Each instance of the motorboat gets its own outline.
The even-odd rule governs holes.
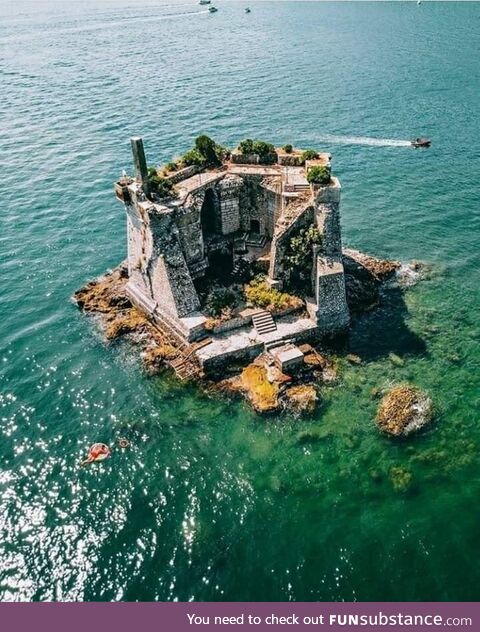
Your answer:
[[[199,4],[202,5],[207,5],[211,4],[211,0],[199,0]]]
[[[208,9],[210,13],[214,13],[218,11],[218,9],[216,7],[212,6],[210,7],[208,8],[210,9]]]
[[[417,138],[411,141],[411,145],[416,148],[422,148],[430,147],[431,143],[431,140],[427,138]]]
[[[245,13],[250,13],[251,11],[251,9],[247,7],[246,9],[245,7]]]

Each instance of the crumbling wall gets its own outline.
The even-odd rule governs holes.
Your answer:
[[[273,236],[275,224],[275,218],[278,214],[279,205],[281,208],[281,200],[276,189],[272,190],[272,183],[259,175],[242,175],[243,185],[240,191],[240,227],[242,231],[250,232],[251,220],[257,220],[260,225],[260,232],[270,238]]]
[[[179,233],[179,237],[182,250],[188,265],[199,264],[204,258],[204,245],[203,234],[201,224],[201,209],[204,197],[203,191],[198,194],[188,196],[185,204],[177,208],[175,214],[175,220]]]
[[[338,179],[332,177],[332,182],[329,186],[314,188],[315,221],[318,229],[322,237],[321,251],[326,255],[331,256],[341,256],[342,249],[340,215],[340,200],[341,188]]]
[[[300,230],[309,227],[314,221],[314,208],[309,201],[300,201],[295,204],[295,209],[291,209],[291,215],[289,218],[286,212],[277,222],[271,248],[271,255],[269,273],[269,278],[277,283],[282,288],[288,280],[288,273],[285,266],[287,253],[289,248],[290,240],[298,234]]]
[[[157,302],[157,308],[160,312],[164,310],[172,316],[180,318],[184,317],[200,308],[200,303],[181,247],[179,231],[171,213],[153,213],[150,218],[150,226],[153,242],[152,255],[148,263],[147,270],[151,282],[153,299]]]

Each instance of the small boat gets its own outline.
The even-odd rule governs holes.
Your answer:
[[[431,140],[427,138],[417,138],[411,141],[411,145],[416,148],[429,147],[430,147],[431,143]]]
[[[250,13],[251,11],[251,9],[247,7],[246,9],[245,7],[245,13]]]
[[[422,1],[421,0],[417,0],[417,5],[421,5],[422,3]]]
[[[199,0],[199,4],[202,5],[206,5],[211,4],[211,0]]]
[[[208,8],[210,9],[208,9],[210,13],[214,13],[218,11],[218,9],[216,7],[212,6],[210,7]]]

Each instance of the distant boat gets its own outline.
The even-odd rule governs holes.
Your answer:
[[[417,138],[411,141],[411,145],[416,148],[426,147],[430,147],[431,143],[431,140],[427,138]]]
[[[210,13],[214,13],[218,11],[218,9],[216,7],[212,6],[210,7],[208,8],[210,9],[208,9]]]
[[[417,5],[421,5],[422,4],[422,0],[417,0]]]
[[[211,4],[211,0],[199,0],[199,4],[202,5],[206,5]]]
[[[250,13],[251,11],[251,9],[247,7],[246,9],[245,7],[245,13]]]

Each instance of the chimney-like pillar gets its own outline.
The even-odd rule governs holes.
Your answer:
[[[150,192],[149,189],[147,165],[142,137],[131,137],[131,145],[136,179],[140,182],[145,193],[148,196]]]

